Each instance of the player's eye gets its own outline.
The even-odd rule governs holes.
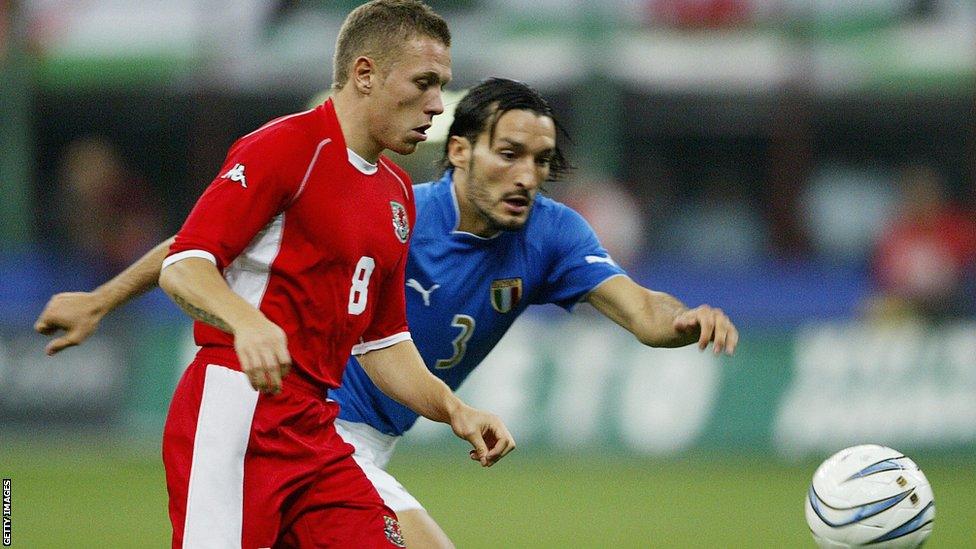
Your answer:
[[[430,86],[431,85],[430,80],[426,79],[421,79],[416,81],[416,83],[419,89],[423,91],[426,91]]]
[[[498,154],[505,159],[510,161],[515,160],[517,156],[515,152],[511,150],[506,149],[505,150],[501,150]]]
[[[547,167],[551,165],[552,159],[551,157],[547,155],[548,156],[538,157],[536,160],[536,164],[541,167]]]

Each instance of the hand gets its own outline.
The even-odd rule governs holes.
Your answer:
[[[708,347],[709,341],[713,342],[713,349],[716,355],[724,351],[728,355],[733,355],[739,339],[737,330],[731,321],[721,309],[713,308],[707,305],[702,305],[693,309],[688,310],[677,316],[674,321],[674,329],[680,333],[688,333],[699,329],[698,346],[701,351]]]
[[[500,418],[493,414],[481,411],[463,404],[451,417],[450,425],[457,436],[468,441],[475,448],[468,453],[472,460],[478,461],[485,467],[489,467],[516,448],[514,439]]]
[[[284,331],[279,326],[263,317],[242,326],[234,326],[234,345],[242,370],[248,377],[254,389],[269,394],[277,394],[281,392],[282,378],[289,373],[292,361],[287,346],[287,338]]]
[[[48,302],[36,321],[34,327],[37,332],[49,336],[56,334],[60,330],[64,330],[65,334],[52,340],[46,345],[45,352],[50,357],[66,348],[78,345],[87,339],[97,328],[107,310],[93,292],[69,292],[54,295]]]

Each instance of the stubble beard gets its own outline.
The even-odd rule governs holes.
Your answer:
[[[534,206],[534,197],[528,196],[529,202],[527,214],[524,218],[514,218],[506,220],[493,213],[493,208],[502,204],[501,199],[495,201],[491,195],[486,191],[476,170],[474,158],[471,158],[468,172],[467,197],[470,203],[474,206],[478,213],[485,221],[489,232],[494,233],[505,231],[516,231],[522,229],[527,222]]]

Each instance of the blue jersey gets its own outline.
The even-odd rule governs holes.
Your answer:
[[[450,169],[440,181],[414,186],[417,215],[405,273],[407,318],[413,340],[430,371],[455,390],[500,340],[515,320],[531,304],[553,303],[569,310],[604,280],[625,273],[609,257],[590,226],[575,210],[538,194],[527,224],[520,230],[504,231],[489,239],[458,231],[459,213]],[[340,387],[328,395],[340,404],[340,419],[367,424],[384,433],[399,436],[414,424],[419,415],[385,395],[374,385],[354,357],[348,363]]]

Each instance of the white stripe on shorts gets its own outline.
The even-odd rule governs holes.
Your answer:
[[[241,548],[243,513],[244,458],[250,435],[252,421],[259,394],[252,388],[245,373],[209,363],[207,366],[194,443],[188,491],[184,532],[184,548]]]
[[[336,431],[344,441],[355,447],[353,458],[373,485],[387,506],[396,512],[414,509],[424,509],[422,505],[389,473],[385,469],[392,455],[399,437],[384,434],[366,424],[335,419]]]

